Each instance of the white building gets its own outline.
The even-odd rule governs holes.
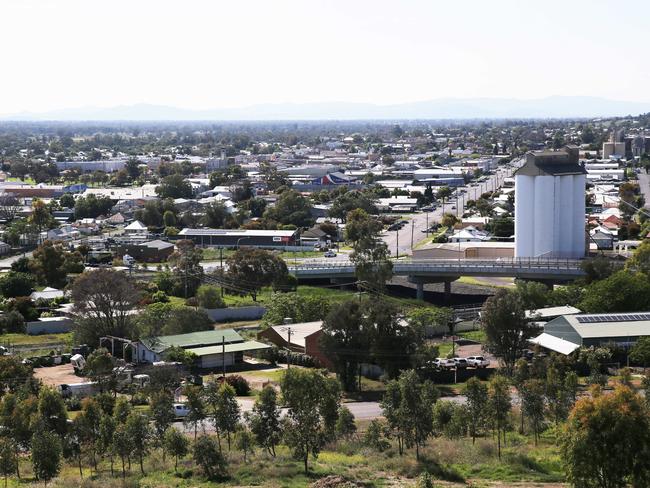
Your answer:
[[[578,161],[578,147],[568,146],[559,151],[528,152],[526,156],[526,163],[516,172],[515,183],[515,258],[579,258],[585,255],[586,242],[585,225],[585,192],[586,182],[585,171]]]

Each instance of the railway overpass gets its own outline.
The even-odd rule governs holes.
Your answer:
[[[501,258],[496,260],[476,259],[401,259],[393,261],[393,274],[404,276],[411,282],[417,285],[417,299],[423,299],[424,283],[444,283],[446,296],[451,292],[451,283],[462,276],[495,277],[511,277],[525,280],[542,282],[548,285],[566,283],[585,276],[580,260],[540,258]],[[327,261],[320,259],[312,261],[305,261],[289,266],[289,270],[298,280],[321,279],[344,282],[355,279],[355,265],[350,261]]]

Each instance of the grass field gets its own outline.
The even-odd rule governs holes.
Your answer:
[[[36,346],[53,343],[63,343],[67,345],[72,345],[72,332],[67,333],[57,334],[27,335],[28,334],[15,334],[13,333],[0,335],[0,344],[8,344],[16,346]]]

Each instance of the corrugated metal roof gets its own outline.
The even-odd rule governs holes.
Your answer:
[[[554,336],[547,333],[542,333],[542,334],[530,340],[531,343],[537,344],[547,349],[566,355],[571,353],[580,347],[579,345]]]
[[[187,351],[191,352],[200,357],[203,356],[216,354],[220,354],[225,351],[226,353],[239,352],[268,349],[272,347],[272,346],[255,341],[246,341],[232,344],[226,344],[225,347],[219,345],[204,347],[187,349]]]
[[[174,335],[146,338],[141,340],[142,345],[155,352],[162,352],[173,346],[185,348],[185,349],[216,345],[221,344],[223,340],[227,343],[243,343],[243,339],[238,333],[232,329],[223,329],[221,330],[214,330]]]
[[[650,320],[639,320],[634,318],[634,315],[645,314],[648,312],[637,312],[639,313],[619,314],[588,314],[568,315],[563,317],[582,338],[630,337],[650,336]],[[594,318],[594,321],[584,322],[585,317]]]

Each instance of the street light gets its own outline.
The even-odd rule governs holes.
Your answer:
[[[251,238],[251,236],[246,236],[239,238],[236,243],[236,250],[240,249],[239,248],[239,245],[240,241]]]

